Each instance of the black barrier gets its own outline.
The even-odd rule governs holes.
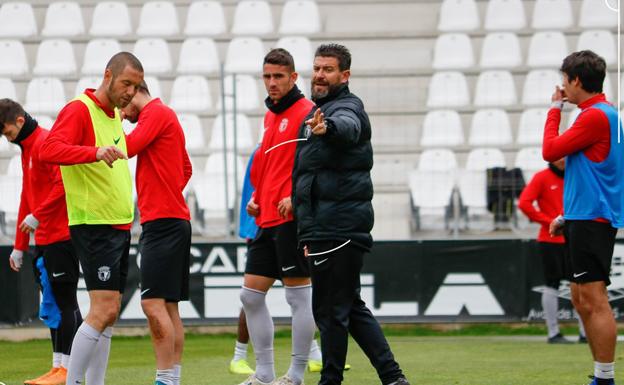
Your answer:
[[[512,240],[420,241],[376,242],[372,252],[367,255],[361,277],[362,285],[361,295],[376,316],[386,322],[462,322],[489,321],[512,322],[541,320],[542,264],[536,252],[536,242],[512,238]],[[231,323],[236,321],[240,306],[238,296],[245,264],[246,248],[243,243],[201,243],[192,245],[190,302],[180,303],[181,314],[187,324]],[[7,263],[2,263],[0,269],[1,294],[0,321],[10,323],[24,322],[36,317],[38,295],[29,267],[18,273],[11,272]],[[139,324],[145,322],[140,306],[139,267],[140,261],[136,248],[132,246],[127,288],[123,296],[120,323]],[[609,293],[615,316],[622,321],[624,317],[624,243],[618,242],[615,248],[612,269],[612,282]],[[289,309],[284,299],[283,287],[278,283],[269,293],[267,300],[274,317],[288,317]],[[567,282],[563,282],[560,288],[560,319],[573,318]],[[88,295],[81,280],[78,291],[79,301],[84,313],[88,306]],[[0,247],[0,255],[8,256],[11,248]]]

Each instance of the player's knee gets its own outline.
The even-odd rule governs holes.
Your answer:
[[[259,307],[264,303],[266,294],[259,291],[253,290],[243,287],[240,293],[240,299],[243,306],[246,311],[251,309],[255,309]]]

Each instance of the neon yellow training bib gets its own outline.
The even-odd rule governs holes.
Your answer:
[[[132,191],[132,181],[127,160],[119,159],[114,162],[113,168],[109,168],[104,161],[97,161],[93,163],[61,166],[61,171],[66,197],[69,225],[92,224],[127,224],[132,222],[134,217],[134,209]],[[95,136],[95,146],[100,147],[113,145],[127,153],[125,137],[118,111],[115,108],[115,118],[110,118],[87,94],[81,94],[73,100],[79,100],[87,106],[89,111]]]

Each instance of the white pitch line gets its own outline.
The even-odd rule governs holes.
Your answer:
[[[282,142],[266,150],[265,153],[266,154],[276,148],[289,143],[300,141],[306,141],[309,139],[305,138],[297,138],[299,139],[294,139]]]

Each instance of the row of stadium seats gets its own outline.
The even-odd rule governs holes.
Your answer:
[[[531,35],[526,60],[523,60],[518,36],[511,32],[498,32],[488,33],[483,40],[479,63],[479,67],[486,69],[502,68],[511,69],[522,65],[526,62],[527,66],[533,68],[558,68],[561,64],[562,58],[569,55],[568,40],[562,32],[554,31],[542,31]],[[438,36],[435,44],[432,68],[437,70],[458,69],[464,69],[474,67],[476,63],[471,39],[466,33],[446,33]],[[576,44],[576,51],[590,49],[602,56],[608,65],[616,64],[617,58],[616,39],[609,30],[586,30],[581,33]]]
[[[142,7],[136,32],[137,36],[172,36],[182,32],[189,36],[206,36],[226,33],[227,25],[222,4],[217,1],[195,1],[190,4],[184,26],[180,29],[176,7],[172,1],[148,1]],[[40,35],[47,37],[72,37],[86,34],[83,12],[78,2],[72,1],[53,2],[47,8],[44,25]],[[92,23],[88,31],[88,35],[102,37],[131,35],[133,31],[128,4],[120,1],[105,1],[97,3],[93,12]],[[260,35],[274,32],[273,16],[269,2],[260,0],[243,0],[238,3],[230,32],[235,35]],[[278,30],[279,34],[310,34],[319,32],[321,28],[319,9],[314,0],[290,0],[284,4]],[[38,30],[32,6],[24,2],[6,2],[0,8],[0,37],[29,37],[37,35]]]
[[[178,58],[173,59],[167,42],[161,38],[142,38],[135,41],[132,51],[141,61],[147,75],[160,75],[173,73],[184,74],[218,74],[221,63],[215,42],[209,38],[188,38],[182,44]],[[83,64],[79,70],[71,41],[63,39],[48,39],[42,41],[37,48],[36,60],[32,70],[33,75],[75,76],[78,72],[84,75],[101,75],[104,65],[112,55],[122,50],[120,43],[114,39],[96,39],[89,41],[85,49]],[[229,73],[259,73],[266,50],[262,41],[256,37],[241,37],[230,40],[224,64],[224,70]],[[17,40],[0,40],[0,57],[9,57],[13,59],[0,62],[0,76],[26,76],[30,71],[24,44]],[[313,51],[311,41],[306,37],[282,37],[274,46],[288,49],[297,64],[297,70],[302,73],[309,73],[312,68]],[[177,62],[175,69],[173,62]]]
[[[519,0],[488,0],[482,29],[499,31],[506,30],[517,30],[525,28],[529,25],[526,19],[525,4],[530,2]],[[472,31],[481,28],[480,16],[476,0],[444,0],[440,8],[440,14],[438,30],[443,32],[456,31]],[[558,30],[574,27],[572,0],[535,0],[530,23],[531,28],[539,30]],[[617,1],[611,1],[613,9],[607,8],[603,0],[582,0],[578,16],[578,27],[583,28],[611,28],[617,26]]]

